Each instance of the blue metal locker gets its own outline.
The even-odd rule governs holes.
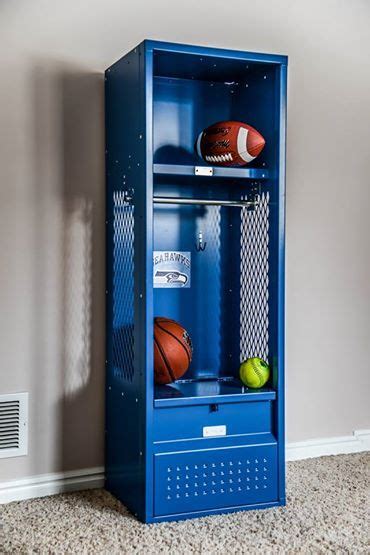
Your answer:
[[[106,206],[107,245],[106,386],[106,488],[119,498],[141,521],[156,522],[285,504],[284,422],[284,237],[285,193],[286,57],[150,41],[145,41],[106,70],[106,167],[107,183]],[[267,142],[264,150],[250,165],[241,168],[211,167],[196,157],[193,143],[202,129],[219,120],[244,121],[261,131]],[[184,378],[169,385],[155,386],[153,375],[153,317],[162,315],[179,321],[188,330],[195,348],[192,363]],[[187,252],[191,263],[191,280],[185,288],[153,287],[153,252]],[[266,386],[257,390],[247,389],[237,378],[241,360],[256,355],[268,361],[273,375]],[[205,250],[196,249],[200,235],[206,243]]]

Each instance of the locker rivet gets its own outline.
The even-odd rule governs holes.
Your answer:
[[[267,79],[267,77],[268,76],[264,75],[264,79]]]
[[[108,290],[106,290],[105,293],[108,294]]]
[[[140,166],[140,163],[137,163],[137,166]]]
[[[141,298],[143,298],[143,294],[141,292],[139,296]]]
[[[135,402],[138,403],[138,398],[137,399],[136,397]]]
[[[124,392],[121,392],[121,396],[124,396]]]
[[[111,386],[109,386],[108,389],[111,390]]]
[[[143,454],[141,450],[140,452],[140,456],[144,455]]]
[[[142,139],[143,137],[143,136],[141,133],[139,136],[139,139]]]

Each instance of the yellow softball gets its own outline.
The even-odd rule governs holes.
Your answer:
[[[270,373],[270,369],[267,363],[262,359],[258,357],[254,357],[246,360],[241,363],[239,372],[241,381],[247,386],[251,388],[259,388],[263,387],[269,379]]]

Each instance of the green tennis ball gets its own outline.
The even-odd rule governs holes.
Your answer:
[[[270,369],[268,365],[265,361],[258,357],[254,357],[246,360],[241,363],[239,372],[241,381],[247,386],[251,388],[259,388],[263,387],[269,379],[270,373]]]

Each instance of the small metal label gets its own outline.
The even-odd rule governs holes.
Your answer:
[[[154,288],[190,288],[191,274],[191,252],[175,251],[153,251],[153,284]]]
[[[212,176],[213,174],[213,167],[197,166],[195,166],[195,175],[208,176]]]
[[[226,436],[227,432],[226,425],[220,425],[216,426],[209,426],[203,427],[203,437],[213,437]]]

